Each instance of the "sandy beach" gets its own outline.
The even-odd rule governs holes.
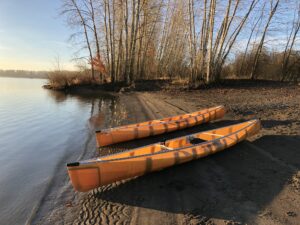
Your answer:
[[[58,172],[51,188],[46,195],[28,223],[39,224],[232,224],[297,224],[300,220],[300,116],[300,86],[284,86],[272,87],[263,85],[255,87],[236,87],[218,88],[180,92],[175,90],[166,92],[137,92],[120,94],[120,101],[127,109],[128,117],[123,119],[121,123],[126,124],[195,111],[199,109],[220,104],[225,105],[228,111],[223,120],[166,135],[106,147],[97,152],[93,130],[88,138],[85,149],[79,159],[85,159],[140,146],[171,138],[238,122],[243,119],[260,118],[262,122],[263,128],[259,134],[225,151],[209,157],[150,174],[128,181],[122,181],[85,193],[74,192],[65,169]]]

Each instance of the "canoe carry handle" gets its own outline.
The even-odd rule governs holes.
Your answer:
[[[78,162],[72,162],[74,163],[69,163],[68,162],[67,167],[73,167],[78,166],[81,164]]]

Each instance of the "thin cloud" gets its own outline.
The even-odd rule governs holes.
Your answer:
[[[0,45],[0,50],[10,50],[10,48],[5,46]],[[0,31],[0,33],[1,33],[1,32]]]

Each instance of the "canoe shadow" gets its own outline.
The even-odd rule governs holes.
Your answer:
[[[290,125],[294,123],[300,124],[300,121],[296,120],[262,120],[262,126],[266,128],[273,128],[279,126],[285,126]]]
[[[227,150],[203,159],[180,165],[121,183],[101,188],[92,192],[94,198],[98,201],[104,200],[110,202],[141,208],[141,210],[151,210],[152,216],[156,215],[157,211],[189,215],[196,218],[211,218],[225,220],[231,220],[243,223],[250,223],[252,219],[263,211],[290,181],[295,172],[284,165],[291,165],[292,168],[300,169],[300,152],[296,146],[300,146],[300,136],[270,135],[259,138],[252,143],[245,141]],[[236,121],[222,121],[213,124],[215,126],[223,126],[238,122]],[[261,149],[284,163],[282,164],[263,154],[257,149]],[[212,125],[208,125],[203,128],[205,130]],[[284,154],[281,146],[284,146]],[[184,131],[187,133],[191,131]],[[151,140],[155,142],[158,140]]]

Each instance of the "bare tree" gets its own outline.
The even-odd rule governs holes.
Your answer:
[[[89,59],[91,67],[92,77],[93,81],[95,81],[95,72],[93,62],[92,64],[93,58],[93,54],[90,40],[88,32],[88,25],[86,20],[81,9],[79,7],[76,1],[77,0],[70,0],[71,5],[75,8],[76,13],[77,11],[77,15],[80,19],[81,27],[82,27],[84,31],[84,35],[86,42],[87,47],[89,54]],[[74,9],[70,8],[72,9],[64,9],[66,10],[62,13],[66,13],[69,11],[75,10]]]
[[[241,75],[242,73],[242,69],[243,71],[245,61],[249,48],[250,43],[252,39],[254,32],[258,25],[262,20],[264,13],[264,11],[265,3],[262,8],[261,13],[257,20],[255,21],[253,26],[251,27],[251,31],[248,39],[244,53],[242,59],[238,73],[238,75]],[[248,66],[247,64],[246,69]]]
[[[267,22],[264,28],[261,39],[260,40],[258,47],[257,47],[254,59],[254,61],[251,72],[250,76],[252,80],[256,78],[255,75],[259,59],[261,52],[263,48],[263,46],[268,29],[270,24],[273,17],[276,12],[277,8],[279,4],[279,0],[276,0],[274,5],[274,0],[270,0],[270,12],[268,17]]]
[[[241,39],[246,41],[245,48],[239,50],[242,62],[239,66],[238,73],[242,72],[248,56],[253,54],[253,63],[248,60],[246,64],[251,66],[250,77],[255,80],[260,57],[265,47],[265,40],[279,5],[288,3],[279,4],[280,0],[227,0],[221,1],[211,0],[101,0],[64,0],[64,11],[76,31],[76,36],[81,38],[88,52],[91,65],[92,80],[95,80],[95,70],[100,71],[102,82],[107,73],[105,80],[113,82],[123,81],[129,86],[137,79],[169,78],[174,79],[180,78],[187,80],[192,85],[197,86],[199,81],[207,83],[215,82],[221,79],[224,69],[238,52],[236,50]],[[282,57],[281,74],[282,81],[290,75],[290,68],[295,60],[293,58],[295,45],[300,28],[299,11],[291,27]],[[250,48],[253,44],[257,48]],[[257,36],[259,39],[256,44]]]
[[[283,55],[282,64],[282,70],[281,81],[284,81],[286,78],[289,72],[289,66],[291,54],[296,40],[296,38],[299,32],[300,26],[300,3],[298,3],[298,6],[295,13],[297,16],[296,15],[294,16],[294,20],[292,22],[292,28],[288,37],[287,41]]]

